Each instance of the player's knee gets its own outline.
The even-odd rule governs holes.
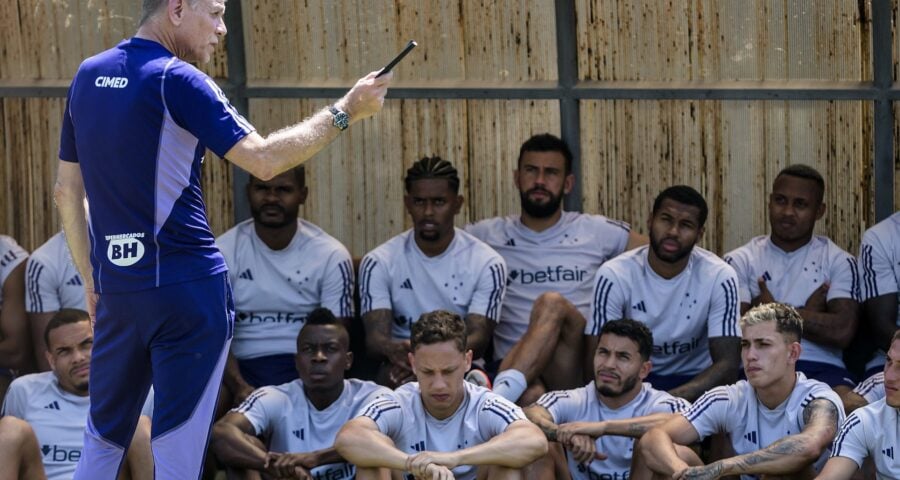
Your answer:
[[[0,419],[0,447],[5,449],[17,445],[21,445],[33,439],[36,440],[34,432],[30,425],[25,421],[16,417],[6,416]]]
[[[531,318],[531,322],[541,319],[540,321],[557,321],[561,322],[565,320],[570,303],[564,296],[557,292],[545,292],[536,299],[533,305]]]

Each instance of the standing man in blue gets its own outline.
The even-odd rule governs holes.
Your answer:
[[[157,479],[198,478],[207,444],[219,384],[232,333],[233,307],[225,264],[209,228],[200,191],[200,164],[207,148],[264,180],[307,160],[352,123],[373,115],[381,108],[390,76],[376,78],[374,72],[361,79],[343,98],[304,121],[264,138],[232,107],[214,81],[187,62],[205,63],[225,33],[225,0],[144,0],[141,20],[136,36],[83,62],[70,87],[62,126],[59,169],[55,195],[72,255],[85,283],[88,311],[96,314],[95,339],[90,381],[91,409],[85,435],[84,451],[74,479],[115,479],[151,382],[156,388],[152,443]],[[85,194],[90,204],[90,215],[86,222]]]

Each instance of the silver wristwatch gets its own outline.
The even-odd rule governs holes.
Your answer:
[[[341,110],[332,105],[328,107],[329,112],[333,115],[333,125],[342,131],[348,128],[349,124],[350,117],[346,112]]]

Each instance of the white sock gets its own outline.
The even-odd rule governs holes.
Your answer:
[[[513,369],[508,369],[498,373],[493,382],[493,392],[513,402],[517,401],[527,388],[527,381],[523,372]]]

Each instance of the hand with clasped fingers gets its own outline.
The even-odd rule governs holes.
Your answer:
[[[406,461],[406,470],[413,474],[417,479],[440,480],[446,479],[451,480],[455,478],[451,470],[460,464],[455,452],[435,452],[425,451],[408,457]]]
[[[572,453],[573,457],[578,463],[587,464],[595,460],[604,460],[608,457],[604,453],[596,451],[596,439],[604,434],[603,427],[603,422],[572,422],[557,426],[557,441]]]

